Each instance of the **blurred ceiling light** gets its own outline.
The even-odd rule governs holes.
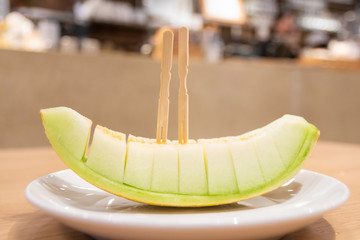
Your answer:
[[[194,6],[194,1],[192,0],[143,0],[144,9],[150,17],[151,20],[147,24],[152,28],[158,28],[166,26],[171,26],[175,28],[178,28],[182,26],[187,26],[189,29],[198,31],[202,29],[203,25],[203,19],[199,14],[195,13]]]
[[[202,12],[206,20],[220,23],[233,24],[243,24],[246,20],[246,16],[244,8],[243,1],[241,0],[228,0],[224,1],[214,0],[202,0],[201,3]]]
[[[301,18],[299,22],[300,26],[304,28],[304,29],[313,30],[321,30],[331,32],[337,32],[341,27],[341,25],[339,21],[335,19],[330,18],[326,18],[314,16],[305,16]]]
[[[357,43],[358,42],[350,41],[343,41],[331,40],[328,45],[328,48],[330,52],[333,59],[341,60],[356,61],[360,59],[360,48]]]

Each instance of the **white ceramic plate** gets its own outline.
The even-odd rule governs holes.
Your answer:
[[[344,203],[349,196],[349,190],[344,184],[333,178],[317,173],[305,170],[301,170],[294,179],[276,190],[261,196],[237,203],[214,207],[194,208],[176,208],[152,206],[130,201],[105,192],[86,182],[70,170],[64,170],[40,178],[30,183],[26,189],[26,196],[31,203],[70,227],[102,239],[173,239],[204,239],[208,240],[217,239],[257,239],[278,237],[303,227],[322,217],[324,213]]]

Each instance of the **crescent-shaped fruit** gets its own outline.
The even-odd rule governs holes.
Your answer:
[[[263,127],[240,136],[209,139],[190,140],[188,144],[180,144],[174,141],[169,141],[165,144],[157,144],[156,140],[131,136],[126,140],[126,135],[100,126],[96,126],[90,150],[87,151],[92,122],[77,112],[67,107],[57,107],[41,110],[41,116],[47,137],[58,155],[71,169],[88,182],[106,191],[131,200],[155,205],[185,207],[211,206],[235,202],[254,197],[270,191],[282,185],[292,178],[299,170],[303,162],[309,155],[319,136],[319,130],[301,117],[290,115],[286,115]]]

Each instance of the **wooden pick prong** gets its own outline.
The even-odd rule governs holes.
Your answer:
[[[173,44],[174,36],[173,32],[169,30],[165,30],[163,34],[162,58],[161,61],[161,75],[160,90],[160,94],[158,104],[158,108],[157,131],[157,143],[166,143],[167,141],[168,122],[169,112],[169,88],[171,76],[171,72],[173,53]]]
[[[187,27],[182,27],[179,29],[178,50],[178,73],[180,81],[179,91],[178,96],[178,136],[180,144],[186,144],[188,141],[188,114],[189,110],[188,96],[186,82],[188,72],[189,56],[189,32]]]

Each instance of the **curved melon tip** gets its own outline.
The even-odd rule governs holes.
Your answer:
[[[50,108],[40,110],[40,114],[46,135],[53,148],[60,158],[71,168],[75,167],[78,163],[82,161],[85,156],[90,136],[92,121],[74,110],[67,107],[62,106]]]

